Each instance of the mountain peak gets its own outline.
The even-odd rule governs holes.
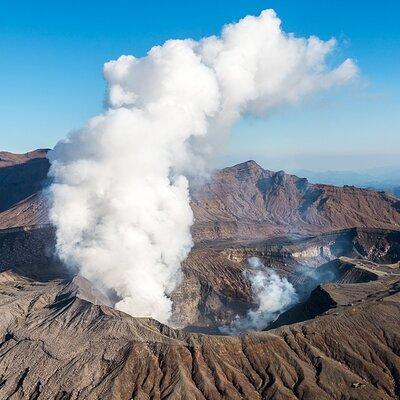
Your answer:
[[[249,160],[244,162],[236,164],[231,167],[227,167],[226,169],[233,168],[242,169],[246,169],[244,168],[250,169],[263,170],[263,169],[256,161],[252,160]]]
[[[46,158],[49,149],[39,149],[24,153],[18,154],[5,151],[0,151],[0,167],[12,166],[13,165],[22,164],[31,160],[34,159]]]

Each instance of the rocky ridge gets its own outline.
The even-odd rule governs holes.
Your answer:
[[[337,187],[328,185],[310,184],[306,179],[286,174],[282,171],[276,172],[265,170],[252,160],[216,172],[212,180],[192,193],[192,207],[196,218],[192,233],[197,241],[236,238],[252,238],[294,234],[313,234],[329,232],[346,228],[363,227],[400,230],[399,199],[383,192],[376,192],[351,186]]]

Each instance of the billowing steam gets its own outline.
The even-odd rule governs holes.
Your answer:
[[[259,330],[267,327],[269,323],[275,320],[282,312],[286,311],[289,307],[298,302],[298,297],[292,284],[285,278],[281,278],[273,269],[265,267],[257,257],[251,257],[248,261],[251,270],[246,272],[245,274],[250,283],[254,295],[254,299],[258,308],[248,311],[246,316],[242,318],[238,317],[228,326],[220,327],[221,332],[229,334],[235,334],[252,329]]]
[[[50,218],[57,228],[57,249],[60,257],[68,264],[79,268],[81,274],[118,298],[117,308],[136,316],[151,316],[165,322],[171,315],[171,302],[168,296],[180,280],[180,265],[187,255],[192,245],[190,230],[193,219],[189,201],[187,177],[203,172],[216,144],[243,113],[264,113],[273,107],[301,100],[305,95],[349,81],[358,72],[352,61],[348,59],[334,69],[328,67],[325,60],[335,46],[335,40],[323,41],[315,37],[297,38],[280,30],[280,21],[272,10],[265,10],[258,17],[248,16],[236,23],[225,26],[220,37],[212,36],[199,40],[170,40],[151,49],[145,57],[123,56],[104,65],[104,75],[108,85],[108,110],[92,119],[84,127],[57,144],[50,156],[54,183],[50,189],[53,201]]]

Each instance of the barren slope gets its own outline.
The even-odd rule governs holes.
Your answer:
[[[294,233],[301,234],[313,234],[353,227],[362,227],[392,229],[400,230],[399,200],[391,195],[348,186],[342,187],[310,184],[306,179],[286,174],[282,171],[274,172],[263,169],[252,160],[244,163],[218,171],[211,181],[192,193],[192,206],[195,217],[193,233],[196,240],[236,238],[254,238]]]
[[[46,182],[49,163],[46,157],[47,150],[38,150],[24,154],[15,154],[4,152],[0,152],[0,229],[18,226],[33,225],[48,222],[47,213],[47,206],[45,200],[39,194]]]
[[[194,212],[195,222],[192,230],[195,241],[222,239],[243,239],[273,237],[277,235],[298,234],[314,234],[355,227],[378,228],[400,230],[400,203],[398,199],[388,194],[350,187],[339,187],[310,184],[307,180],[286,174],[282,171],[274,172],[263,169],[252,160],[216,172],[211,181],[192,190],[192,208]],[[38,193],[45,184],[49,165],[44,149],[22,155],[15,155],[8,153],[0,153],[0,208],[0,229],[16,226],[43,224],[48,223],[46,199]]]
[[[279,172],[265,171],[252,161],[219,171],[211,182],[193,192],[193,209],[197,220],[193,228],[196,244],[183,266],[184,279],[173,295],[175,324],[193,331],[214,332],[254,306],[250,285],[243,275],[249,257],[256,256],[280,275],[288,278],[301,294],[303,302],[280,316],[271,330],[234,337],[203,335],[170,328],[151,319],[133,318],[108,306],[109,301],[88,282],[60,264],[54,256],[54,230],[48,226],[32,227],[47,222],[47,203],[38,193],[47,173],[48,161],[39,157],[3,155],[7,167],[0,169],[4,185],[0,189],[1,200],[5,206],[0,218],[0,235],[0,399],[19,399],[208,399],[400,399],[400,269],[399,200],[386,194],[351,188],[311,185],[305,180]],[[298,271],[305,264],[314,268],[329,280],[333,277],[338,282],[321,285]]]
[[[333,301],[327,313],[312,320],[261,333],[251,333],[237,337],[210,336],[187,333],[171,329],[153,320],[134,318],[103,305],[95,305],[87,299],[101,304],[101,299],[93,295],[87,282],[55,279],[46,282],[29,279],[9,270],[0,274],[0,338],[0,399],[208,399],[369,399],[393,399],[400,395],[399,379],[400,375],[400,287],[399,276],[386,276],[376,282],[348,285],[328,285],[322,288]]]

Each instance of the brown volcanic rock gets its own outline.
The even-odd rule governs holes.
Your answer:
[[[341,257],[322,266],[318,269],[333,269],[337,271],[337,278],[335,283],[331,283],[320,285],[315,289],[311,293],[307,300],[294,306],[280,315],[267,329],[273,329],[281,326],[312,319],[332,309],[342,306],[346,307],[353,306],[357,303],[361,303],[372,298],[378,301],[382,301],[382,295],[387,294],[387,289],[391,293],[400,289],[400,285],[398,281],[400,278],[400,263],[386,265],[378,264],[372,262],[368,260],[358,259],[353,259],[346,257]]]
[[[266,265],[272,267],[282,276],[286,276],[294,284],[300,287],[304,282],[304,277],[295,274],[296,268],[306,261],[318,266],[341,255],[366,257],[381,262],[399,259],[400,251],[396,233],[385,233],[381,230],[373,234],[369,228],[364,234],[360,230],[347,231],[332,239],[327,236],[310,240],[301,238],[302,243],[297,245],[295,240],[265,239],[274,234],[286,235],[291,225],[300,233],[328,230],[343,226],[364,223],[374,226],[386,225],[383,218],[393,212],[394,217],[391,226],[397,226],[398,211],[392,207],[393,198],[379,193],[353,188],[336,188],[328,186],[311,185],[305,180],[280,172],[276,173],[264,170],[254,162],[248,162],[217,172],[212,181],[204,185],[202,189],[194,190],[192,205],[196,219],[193,231],[197,244],[183,265],[184,280],[173,294],[175,307],[173,320],[177,326],[208,332],[216,332],[219,326],[229,323],[237,315],[244,315],[248,309],[254,306],[250,286],[242,274],[247,268],[247,258],[253,256],[260,257]],[[14,203],[0,214],[0,228],[48,224],[48,207],[45,197],[35,192],[42,187],[49,165],[45,150],[27,154],[3,157],[7,166],[0,170],[7,177],[6,182],[15,182],[15,187],[9,184],[0,189],[5,193],[15,190]],[[377,204],[383,212],[374,214],[374,218],[368,217],[374,210],[365,205],[361,217],[358,207],[360,196],[365,199],[366,204]],[[318,196],[332,198],[336,206],[319,206]],[[331,210],[340,215],[342,223],[329,222],[327,215]],[[344,195],[347,190],[350,194],[346,206],[333,199]],[[200,243],[201,239],[210,239],[223,237],[223,242]],[[249,239],[261,236],[265,238],[258,241]],[[9,204],[11,198],[3,197]],[[33,234],[34,240],[40,240]]]
[[[400,215],[399,199],[387,194],[353,187],[339,187],[311,184],[305,179],[286,174],[282,171],[276,172],[265,170],[252,160],[216,172],[209,182],[192,190],[192,205],[195,221],[192,231],[195,241],[223,239],[243,239],[269,237],[294,233],[307,234],[314,234],[355,227],[378,228],[400,230]],[[0,229],[19,226],[42,224],[48,223],[48,205],[44,196],[38,192],[45,186],[49,163],[46,157],[47,150],[37,150],[32,152],[20,155],[8,153],[0,153]]]
[[[44,225],[49,223],[48,212],[48,205],[46,197],[40,193],[36,193],[26,198],[0,213],[0,229],[3,229],[17,227],[23,227],[39,225]]]
[[[35,194],[41,190],[43,183],[46,179],[49,166],[45,150],[38,150],[33,152],[21,155],[13,155],[9,153],[0,153],[0,211],[6,210],[15,204]]]
[[[14,166],[19,164],[23,164],[32,160],[45,159],[49,150],[50,149],[36,149],[38,150],[31,151],[26,153],[20,154],[11,153],[11,152],[0,151],[0,168]]]
[[[340,272],[339,283],[323,285],[317,288],[301,310],[280,320],[276,329],[234,337],[200,335],[172,329],[151,319],[133,318],[106,305],[108,301],[85,280],[68,271],[53,257],[54,231],[49,228],[8,229],[0,233],[0,398],[9,399],[226,399],[391,399],[400,397],[400,278],[398,264],[388,265],[399,260],[399,232],[379,229],[354,229],[308,237],[290,236],[267,239],[273,233],[287,233],[292,222],[299,233],[320,232],[340,227],[357,226],[398,229],[398,209],[394,198],[378,193],[352,188],[337,188],[315,185],[293,176],[265,171],[254,163],[246,163],[218,172],[212,183],[193,193],[193,207],[197,222],[193,229],[198,242],[183,266],[185,278],[175,294],[175,321],[181,325],[193,325],[193,329],[213,331],[219,324],[228,323],[236,313],[243,314],[252,306],[251,290],[243,275],[248,257],[257,256],[295,284],[305,286],[304,278],[296,276],[296,267],[306,261],[322,269],[333,269]],[[46,204],[35,193],[37,181],[29,187],[29,173],[20,181],[21,189],[11,205],[0,214],[0,222],[9,227],[46,222]],[[7,174],[19,177],[13,171],[32,162],[28,161],[9,167]],[[202,241],[201,233],[205,239],[231,238],[211,243]],[[35,178],[39,179],[42,167],[37,168]],[[352,258],[337,258],[344,255]]]
[[[195,240],[209,240],[233,238],[254,238],[294,233],[307,234],[327,232],[352,227],[363,227],[400,230],[400,214],[398,208],[398,199],[387,194],[348,186],[342,187],[310,184],[307,180],[286,174],[282,171],[274,172],[263,169],[252,160],[244,163],[218,171],[210,182],[192,192],[192,206],[195,217],[193,232]]]
[[[257,256],[266,267],[271,268],[281,276],[286,277],[295,287],[302,300],[320,283],[334,280],[345,283],[357,283],[375,279],[373,263],[396,263],[400,258],[400,232],[375,229],[359,228],[306,237],[302,236],[280,237],[261,240],[207,242],[196,244],[183,264],[184,279],[172,295],[174,303],[174,325],[194,331],[206,333],[217,333],[219,327],[230,323],[236,315],[244,316],[249,309],[255,307],[253,296],[250,285],[243,273],[249,269],[248,258]],[[359,259],[351,263],[341,261],[344,256]],[[377,252],[375,248],[380,248],[383,240],[385,252]],[[368,264],[372,266],[369,271],[364,266]],[[309,269],[305,271],[305,264]]]
[[[15,154],[4,152],[0,152],[0,228],[6,228],[14,226],[19,226],[32,225],[48,221],[47,214],[47,206],[44,199],[39,194],[46,181],[49,167],[49,163],[46,157],[47,150],[37,150],[24,154]]]
[[[244,316],[249,309],[255,306],[252,292],[248,281],[243,274],[249,267],[247,261],[249,257],[255,256],[260,258],[266,266],[274,269],[280,276],[284,276],[294,285],[301,296],[306,296],[322,281],[339,280],[343,282],[361,282],[372,279],[370,273],[355,266],[346,267],[349,263],[340,263],[337,258],[342,256],[359,257],[355,246],[360,241],[359,236],[367,238],[367,230],[350,230],[315,237],[301,238],[278,238],[261,241],[233,242],[226,242],[197,246],[192,251],[183,265],[183,279],[172,295],[174,306],[172,323],[176,326],[197,332],[210,333],[219,333],[219,327],[230,323],[237,315]],[[54,278],[54,273],[65,277],[66,271],[54,257],[54,231],[49,228],[11,229],[0,231],[0,268],[5,269],[11,268],[21,275],[35,280],[44,281]],[[367,244],[373,249],[382,237],[388,237],[388,253],[394,253],[400,242],[394,239],[391,232],[373,230],[372,235],[377,241],[363,241],[365,251],[369,253]],[[300,268],[305,264],[314,266],[319,273],[319,281],[312,281]],[[387,262],[387,257],[383,256],[378,262]]]
[[[237,337],[210,336],[187,333],[169,328],[153,320],[134,318],[103,305],[94,305],[77,294],[77,287],[81,282],[56,279],[44,282],[28,279],[10,270],[0,274],[0,338],[0,398],[9,399],[208,399],[369,399],[392,399],[400,396],[400,337],[398,331],[400,320],[400,277],[391,276],[368,284],[345,285],[325,289],[337,307],[312,320],[286,326],[266,332],[252,333]],[[349,293],[354,304],[348,305]],[[83,292],[89,290],[84,283]]]

